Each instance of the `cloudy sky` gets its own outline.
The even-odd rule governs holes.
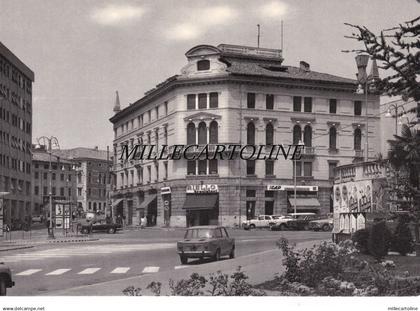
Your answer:
[[[229,1],[173,0],[136,1],[131,0],[0,0],[0,40],[34,71],[36,80],[33,95],[33,136],[52,135],[58,137],[62,148],[81,146],[105,148],[112,143],[112,125],[108,120],[112,115],[115,90],[119,90],[121,102],[124,107],[142,97],[143,93],[169,77],[178,73],[186,61],[184,53],[192,47],[203,43],[215,45],[222,43],[256,45],[257,24],[261,24],[261,47],[280,48],[280,23],[284,20],[284,64],[296,66],[301,59],[307,61],[314,70],[353,78],[356,71],[353,55],[341,53],[343,49],[357,48],[357,43],[343,37],[352,31],[342,23],[362,24],[375,31],[412,19],[420,12],[420,3],[416,0],[297,0],[267,1],[233,0]]]

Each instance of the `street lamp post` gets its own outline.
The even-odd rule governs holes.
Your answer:
[[[297,208],[296,202],[297,196],[297,160],[295,157],[294,162],[294,212],[296,218]],[[297,146],[304,146],[304,145],[300,139]]]
[[[387,113],[385,115],[386,118],[391,118],[393,117],[391,113],[391,109],[392,107],[395,111],[395,135],[398,135],[398,108],[403,108],[403,113],[405,113],[403,106],[399,106],[395,104],[390,104],[388,108]]]
[[[49,223],[48,238],[52,239],[56,238],[54,236],[52,216],[53,212],[52,199],[52,147],[53,145],[59,148],[59,144],[57,138],[53,136],[49,137],[43,136],[37,139],[38,143],[37,145],[38,149],[41,145],[45,146],[48,145],[49,161],[49,173],[50,177],[49,186]],[[40,141],[44,142],[42,143],[42,145]]]

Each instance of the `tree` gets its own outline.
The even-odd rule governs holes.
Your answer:
[[[374,223],[371,228],[369,233],[368,246],[369,253],[373,256],[376,260],[381,261],[381,259],[387,255],[388,249],[388,241],[387,236],[389,236],[385,222],[385,221],[381,220]]]
[[[410,253],[414,250],[413,246],[413,242],[411,232],[408,224],[409,222],[409,217],[406,215],[401,215],[392,240],[392,248],[399,253],[404,256],[409,253]]]

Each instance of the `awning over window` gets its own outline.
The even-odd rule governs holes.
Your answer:
[[[118,199],[112,203],[112,206],[115,207],[119,205],[123,200],[124,199]]]
[[[216,207],[217,202],[218,198],[218,194],[191,194],[187,195],[186,200],[184,204],[183,209],[194,210],[201,210],[212,209]]]
[[[300,210],[319,209],[320,205],[320,204],[317,198],[296,198],[296,207],[299,211]],[[295,199],[294,198],[290,198],[288,199],[291,207],[293,207],[295,206],[294,201],[295,203]]]
[[[157,195],[155,194],[151,195],[150,195],[147,197],[145,199],[136,209],[137,210],[146,209],[150,203],[154,201],[157,197]]]

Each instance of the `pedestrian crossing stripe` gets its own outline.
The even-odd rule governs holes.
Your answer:
[[[131,268],[127,267],[118,267],[116,268],[112,271],[110,272],[113,274],[122,274],[127,273],[127,271]]]
[[[182,266],[175,266],[174,269],[176,270],[186,268],[188,267],[184,265]]]
[[[46,274],[47,275],[61,275],[71,270],[72,269],[59,269],[55,270],[51,272]]]
[[[143,273],[155,273],[159,271],[159,267],[149,266],[148,266],[144,268],[142,272]]]
[[[21,276],[25,276],[32,275],[38,272],[42,271],[42,269],[30,269],[23,271],[15,275]]]
[[[81,274],[93,274],[100,270],[102,268],[87,268],[82,271],[77,274],[83,275]]]

